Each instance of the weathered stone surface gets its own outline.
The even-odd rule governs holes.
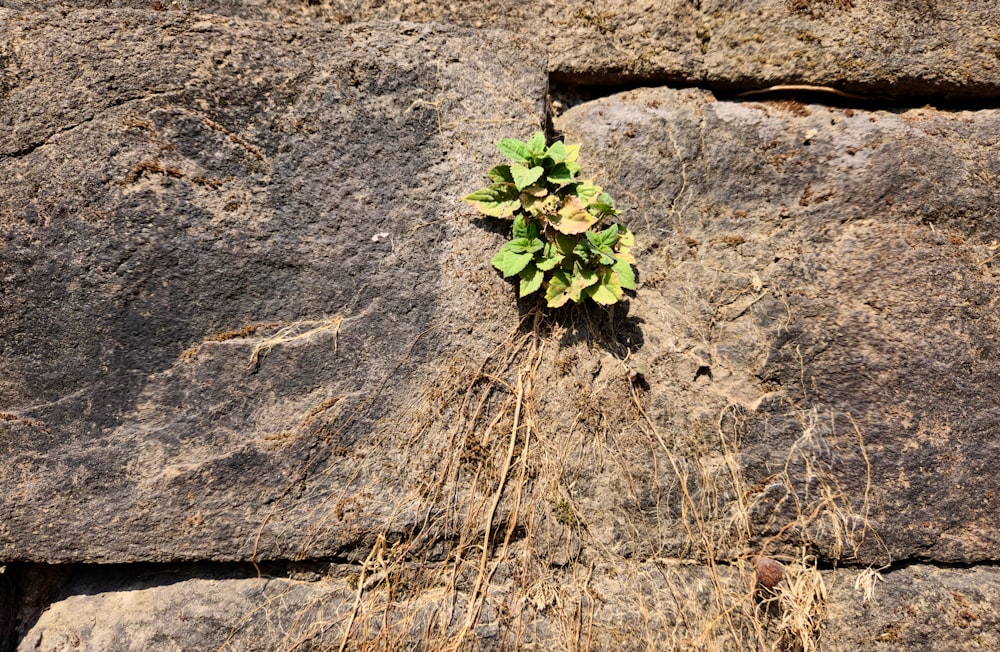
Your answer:
[[[177,13],[78,11],[7,16],[2,37],[6,90],[0,98],[0,279],[0,456],[0,561],[116,561],[339,555],[392,521],[402,529],[415,518],[396,445],[369,438],[408,402],[469,317],[451,317],[456,293],[471,291],[453,270],[469,268],[468,253],[496,246],[499,236],[460,220],[457,196],[476,188],[497,130],[526,133],[542,125],[545,60],[536,56],[514,76],[490,54],[506,37],[423,25],[288,28],[203,15],[191,20]],[[515,310],[494,303],[480,314]]]
[[[745,489],[723,485],[721,518],[745,517],[761,544],[806,542],[828,558],[856,558],[870,564],[900,558],[971,562],[1000,558],[1000,500],[992,470],[1000,463],[1000,413],[990,397],[1000,391],[996,265],[1000,216],[994,198],[999,170],[1000,112],[941,112],[930,109],[864,112],[788,102],[721,103],[705,92],[647,88],[576,106],[555,123],[569,141],[583,141],[584,165],[601,166],[612,192],[627,199],[640,248],[642,282],[632,312],[642,323],[645,345],[639,353],[652,365],[647,411],[674,445],[695,428],[714,454],[740,454],[736,471],[745,475]],[[642,495],[653,496],[665,486],[663,478]],[[703,412],[702,426],[689,414]]]
[[[553,649],[575,639],[582,649],[639,649],[638,641],[664,649],[740,650],[767,649],[769,640],[795,650],[805,639],[828,651],[881,650],[962,650],[995,649],[1000,643],[1000,574],[995,567],[964,569],[915,565],[881,573],[846,569],[826,571],[788,566],[788,577],[771,592],[750,592],[750,568],[719,567],[713,573],[702,567],[625,563],[593,568],[585,581],[566,570],[539,579],[527,594],[512,594],[499,585],[486,609],[489,617],[475,632],[475,647],[489,649],[517,643]],[[375,583],[369,596],[389,612],[373,619],[353,617],[356,599],[357,566],[317,565],[314,571],[299,569],[258,578],[207,568],[182,568],[130,576],[123,570],[75,572],[62,583],[49,608],[25,621],[18,651],[206,649],[263,650],[336,649],[347,633],[350,648],[427,644],[423,637],[439,615],[449,608],[440,591],[417,591]],[[728,614],[718,614],[712,597],[716,588],[725,586],[735,598]],[[528,603],[519,620],[504,615],[505,607],[517,599]],[[734,618],[735,631],[710,625],[718,616]],[[459,590],[455,598],[458,605],[467,604],[467,592]],[[586,629],[580,629],[578,618],[585,618]]]
[[[986,4],[818,1],[514,4],[286,1],[29,3],[0,0],[0,110],[0,566],[0,633],[10,621],[21,649],[218,649],[285,649],[339,646],[347,627],[358,646],[644,649],[792,649],[817,640],[827,649],[996,646],[996,567],[892,566],[866,603],[870,570],[815,571],[816,560],[866,565],[904,558],[974,563],[1000,558],[997,514],[997,287],[998,113],[835,109],[793,102],[721,102],[702,91],[640,90],[580,105],[555,121],[570,142],[583,141],[584,170],[616,195],[638,239],[640,291],[628,307],[543,314],[516,302],[488,265],[505,224],[472,217],[456,198],[480,185],[498,136],[525,136],[544,124],[546,73],[570,83],[672,80],[733,90],[782,83],[825,84],[866,95],[997,96],[997,9]],[[140,578],[89,563],[311,559],[302,567],[260,579],[211,562],[180,572],[150,565]],[[783,563],[783,579],[768,594],[755,586],[754,561],[762,553]],[[24,563],[83,562],[79,572]]]
[[[721,89],[753,89],[782,84],[826,85],[857,94],[897,97],[924,95],[959,97],[1000,97],[1000,44],[1000,7],[992,2],[867,0],[639,0],[635,2],[577,0],[537,3],[504,0],[490,3],[393,0],[325,0],[319,3],[296,0],[221,0],[217,2],[122,0],[79,0],[74,7],[125,7],[180,12],[211,12],[277,20],[318,20],[336,24],[375,20],[439,21],[471,27],[506,30],[510,37],[497,47],[510,55],[504,62],[511,69],[523,69],[520,52],[546,51],[555,78],[574,82],[619,84],[630,80],[683,82]],[[64,6],[68,3],[7,0],[0,5],[26,11],[49,5]]]
[[[525,67],[524,54],[529,57],[547,53],[554,71],[607,79],[618,74],[658,74],[672,77],[698,75],[702,57],[697,32],[701,19],[693,4],[684,0],[655,1],[647,0],[631,3],[574,0],[560,3],[528,3],[505,0],[484,4],[465,2],[426,2],[354,0],[312,3],[295,0],[226,0],[210,3],[180,1],[159,3],[164,10],[210,12],[278,21],[297,20],[316,20],[334,24],[347,24],[374,20],[433,21],[508,32],[507,40],[496,43],[506,69],[519,70]],[[149,10],[150,4],[144,0],[85,0],[73,3],[77,7],[126,7]],[[59,2],[30,3],[17,0],[4,0],[0,5],[26,11]]]
[[[990,650],[1000,648],[1000,573],[995,565],[972,568],[942,568],[917,564],[875,576],[870,573],[845,572],[832,584],[822,639],[824,650],[843,652],[862,649],[881,650]],[[865,592],[870,587],[874,588],[868,596]]]
[[[141,650],[270,650],[293,649],[297,644],[308,649],[333,649],[341,642],[333,637],[341,631],[332,626],[350,615],[353,594],[345,580],[305,581],[282,577],[241,577],[211,568],[177,569],[161,572],[146,570],[136,575],[127,568],[76,573],[66,578],[46,610],[21,624],[28,628],[22,635],[17,650],[69,651],[73,650],[114,651]]]
[[[895,97],[926,94],[960,97],[1000,95],[1000,61],[997,57],[997,34],[1000,27],[1000,8],[994,3],[971,3],[958,0],[901,2],[892,0],[708,0],[702,2],[706,47],[704,63],[705,82],[749,88],[780,84],[818,84],[834,86],[844,91]]]
[[[292,572],[293,577],[230,577],[210,569],[176,569],[169,573],[144,573],[138,578],[129,578],[124,571],[80,572],[65,580],[49,608],[28,623],[17,650],[59,651],[70,650],[100,650],[104,652],[165,649],[289,650],[294,649],[337,649],[346,634],[350,649],[426,644],[424,637],[451,608],[447,601],[453,598],[461,609],[468,602],[467,585],[448,596],[440,591],[415,592],[375,582],[365,601],[373,600],[385,613],[377,618],[355,615],[357,568],[332,565],[320,573]],[[505,644],[559,645],[565,638],[565,628],[572,625],[573,609],[586,609],[590,614],[589,632],[579,634],[594,646],[604,648],[633,640],[652,625],[660,632],[652,639],[665,645],[680,638],[667,627],[677,626],[680,612],[671,602],[668,586],[675,582],[685,584],[688,600],[683,607],[694,613],[695,598],[708,598],[710,580],[702,569],[658,569],[655,564],[635,565],[624,579],[610,568],[599,568],[593,575],[591,593],[574,578],[540,578],[530,595],[514,596],[498,587],[474,638],[477,649],[497,649]],[[651,624],[620,607],[638,590],[648,595]],[[528,619],[521,621],[505,616],[503,608],[517,597],[529,601]],[[452,635],[462,626],[456,618],[448,629]],[[723,573],[722,582],[738,581],[732,573]],[[555,608],[557,602],[571,612]]]
[[[349,649],[417,647],[446,648],[446,641],[463,627],[462,618],[448,618],[449,613],[461,614],[468,603],[469,584],[460,579],[453,591],[415,590],[404,581],[388,585],[380,580],[372,582],[362,600],[357,600],[358,567],[330,565],[321,572],[296,572],[260,578],[230,576],[207,569],[174,569],[169,573],[144,573],[138,578],[128,578],[121,572],[79,572],[65,581],[47,611],[27,620],[18,650],[60,651],[64,650],[213,649],[255,650],[336,649],[346,636]],[[780,610],[791,607],[790,594],[776,599],[774,618],[760,612],[759,601],[751,596],[744,569],[721,567],[712,572],[700,567],[627,562],[595,567],[583,578],[568,570],[546,573],[518,590],[503,576],[483,607],[483,617],[466,647],[483,650],[517,646],[557,649],[573,639],[581,649],[640,649],[639,641],[663,649],[742,650],[766,640],[769,635],[796,639],[797,634],[780,620]],[[711,623],[721,615],[713,603],[713,589],[722,585],[740,597],[728,614],[752,617],[734,632]],[[822,620],[823,608],[804,599],[803,614]],[[824,574],[806,569],[795,578],[823,584]]]

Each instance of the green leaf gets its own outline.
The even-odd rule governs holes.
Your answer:
[[[528,264],[520,273],[521,280],[520,281],[519,296],[524,297],[537,291],[541,286],[544,274],[537,268],[535,264]]]
[[[599,304],[608,305],[616,303],[623,298],[622,288],[618,280],[612,270],[608,269],[601,273],[599,282],[585,289],[586,295]]]
[[[544,242],[537,238],[518,237],[509,241],[505,246],[513,252],[518,254],[525,253],[533,253],[544,248]]]
[[[566,163],[562,162],[559,162],[551,168],[546,178],[549,182],[559,184],[570,183],[573,181],[574,177]]]
[[[593,270],[583,265],[576,263],[574,267],[572,279],[572,286],[577,289],[574,297],[574,301],[579,301],[579,295],[580,291],[597,283],[600,279],[599,275]]]
[[[496,143],[498,150],[505,156],[516,163],[528,163],[531,157],[531,151],[528,145],[521,141],[512,138],[502,139]]]
[[[588,240],[593,250],[598,256],[598,264],[608,266],[614,265],[617,261],[618,256],[614,253],[614,248],[619,241],[620,235],[620,229],[619,225],[615,224],[599,232],[588,231],[586,234]]]
[[[531,261],[533,257],[531,253],[516,253],[509,248],[509,243],[502,247],[492,259],[493,266],[502,272],[505,278],[515,275],[522,271]]]
[[[599,234],[603,242],[612,248],[617,244],[621,236],[624,227],[622,227],[618,224],[613,224],[604,230]]]
[[[599,251],[606,253],[611,253],[615,245],[619,239],[618,225],[613,225],[599,232],[587,231],[586,236],[593,247]]]
[[[545,136],[542,130],[534,133],[527,143],[528,148],[532,154],[540,156],[544,154],[546,149],[545,146]]]
[[[519,164],[513,164],[510,168],[517,190],[520,191],[530,186],[542,176],[544,169],[540,166],[529,168]]]
[[[610,216],[619,214],[622,212],[615,208],[613,200],[607,193],[601,193],[591,207],[592,212],[596,211],[597,215],[602,216]]]
[[[580,146],[580,144],[576,144],[572,145],[566,145],[566,161],[571,163],[576,161],[578,157]],[[579,170],[579,166],[576,166],[578,172]]]
[[[563,163],[566,159],[567,153],[567,149],[563,141],[556,141],[550,146],[549,146],[547,154],[555,163]]]
[[[602,253],[604,252],[598,252],[598,264],[604,266],[609,266],[614,265],[617,261],[616,257],[612,254]]]
[[[513,228],[513,235],[515,239],[526,239],[530,240],[537,239],[539,234],[539,229],[537,224],[532,220],[527,222],[522,215],[516,215],[514,219]]]
[[[619,258],[612,267],[611,269],[617,276],[619,284],[622,288],[634,291],[636,290],[635,277],[634,272],[630,264],[623,259]]]
[[[547,271],[553,269],[561,263],[565,257],[559,250],[555,243],[551,242],[546,242],[541,254],[541,258],[536,258],[535,263],[540,270]]]
[[[508,217],[521,207],[517,189],[512,185],[498,183],[466,195],[463,200],[470,204],[483,214],[495,217]]]
[[[619,231],[620,231],[618,244],[620,248],[630,248],[634,246],[634,234],[630,230],[623,226],[619,225]]]
[[[555,245],[559,252],[566,256],[572,255],[576,246],[578,241],[577,237],[556,233],[555,236]]]
[[[592,204],[601,193],[601,188],[589,182],[581,182],[576,186],[575,193],[582,203],[586,206]]]
[[[526,238],[528,234],[527,231],[527,225],[522,215],[519,214],[514,216],[513,225],[513,236],[515,239],[520,238]]]
[[[514,183],[514,180],[511,174],[509,165],[497,165],[488,172],[488,178],[495,182],[499,182]]]
[[[634,236],[628,229],[623,226],[619,225],[621,233],[616,248],[616,256],[619,260],[623,260],[628,263],[635,264],[636,262],[635,258],[631,255],[630,251],[634,244]]]
[[[577,264],[572,275],[568,274],[565,270],[558,270],[553,273],[546,293],[547,305],[551,307],[560,307],[570,300],[577,302],[581,301],[583,291],[590,286],[596,284],[599,280],[597,274],[591,270]]]
[[[621,212],[614,209],[611,209],[606,205],[600,203],[596,203],[587,208],[596,217],[601,218],[611,216],[619,215]]]
[[[564,270],[555,271],[549,281],[545,296],[548,307],[560,307],[566,303],[570,298],[571,285],[569,277]]]

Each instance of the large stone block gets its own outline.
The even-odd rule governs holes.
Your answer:
[[[905,2],[890,0],[708,0],[701,3],[706,41],[704,63],[705,83],[756,89],[773,84],[816,84],[836,87],[840,90],[879,97],[905,97],[919,95],[996,98],[1000,93],[1000,62],[997,58],[996,34],[1000,24],[1000,8],[995,3],[928,0]]]
[[[746,90],[789,84],[832,86],[842,92],[878,97],[936,96],[997,98],[1000,94],[1000,61],[997,56],[1000,7],[992,2],[865,0],[639,0],[634,2],[571,0],[555,3],[530,3],[505,0],[490,3],[394,0],[325,0],[319,3],[296,0],[221,0],[217,2],[124,0],[77,0],[75,7],[126,7],[164,12],[209,12],[279,21],[298,20],[344,24],[373,20],[436,21],[483,29],[500,29],[510,32],[512,43],[503,49],[507,68],[522,68],[521,52],[548,52],[550,70],[556,79],[577,84],[620,84],[624,82],[680,82],[719,89]],[[50,1],[6,0],[0,4],[24,11],[67,3]]]
[[[50,589],[49,600],[39,609],[24,608],[20,616],[20,641],[17,650],[101,650],[107,652],[133,650],[283,650],[303,646],[307,649],[335,649],[340,642],[344,623],[351,612],[353,592],[345,580],[308,581],[309,573],[255,577],[241,569],[203,567],[151,568],[113,567],[64,573],[59,586]],[[26,589],[39,589],[33,582],[41,576],[28,571],[22,583]]]
[[[506,593],[498,586],[484,610],[486,616],[469,645],[484,650],[519,644],[553,649],[574,640],[584,649],[641,649],[640,641],[660,649],[702,649],[737,652],[778,646],[850,652],[868,648],[891,650],[990,650],[998,646],[1000,575],[995,568],[942,568],[919,564],[880,571],[847,569],[821,571],[789,564],[774,591],[754,591],[746,568],[721,566],[714,568],[628,562],[593,567],[584,578],[565,570],[537,580],[518,619],[505,614]],[[122,568],[81,570],[66,575],[44,612],[26,614],[18,651],[208,649],[245,650],[336,649],[346,640],[348,649],[380,646],[439,646],[445,638],[426,640],[427,630],[440,624],[452,601],[461,608],[468,603],[467,586],[448,595],[439,589],[416,590],[397,579],[395,585],[375,577],[361,603],[356,590],[358,567],[315,564],[257,577],[240,570],[206,567],[130,570]],[[450,633],[460,628],[461,619],[452,619]],[[378,607],[370,611],[358,604]]]
[[[854,558],[872,563],[916,558],[968,563],[1000,557],[1000,503],[994,470],[1000,462],[1000,414],[992,398],[999,390],[997,270],[1000,217],[995,201],[1000,114],[996,110],[945,112],[929,108],[895,111],[864,111],[785,102],[726,102],[701,92],[646,88],[576,106],[555,122],[570,141],[583,141],[584,165],[601,166],[613,193],[625,198],[637,239],[642,280],[632,312],[642,323],[645,345],[640,352],[651,365],[649,408],[671,441],[703,442],[714,455],[740,453],[738,468],[722,465],[723,477],[738,469],[747,484],[710,500],[722,519],[746,519],[761,541],[805,542],[829,558]],[[702,413],[702,426],[684,425]]]
[[[0,559],[57,562],[328,556],[350,548],[392,520],[401,529],[415,517],[397,445],[365,440],[404,406],[469,319],[453,316],[455,294],[468,290],[469,253],[496,246],[497,235],[460,219],[459,197],[477,186],[495,137],[541,128],[546,84],[544,56],[529,52],[515,74],[492,54],[510,43],[507,35],[399,23],[343,27],[289,27],[204,15],[192,19],[176,13],[80,11],[4,15],[0,144],[0,352]]]

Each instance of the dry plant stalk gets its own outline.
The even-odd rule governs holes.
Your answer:
[[[319,333],[328,332],[333,335],[335,351],[337,344],[337,337],[343,317],[338,315],[331,318],[314,321],[299,321],[284,326],[274,334],[258,342],[252,350],[248,364],[248,369],[254,369],[258,366],[261,357],[277,346],[283,345],[306,340]]]

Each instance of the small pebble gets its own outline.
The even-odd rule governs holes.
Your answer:
[[[768,589],[773,589],[777,584],[781,582],[784,576],[783,566],[778,562],[768,557],[757,557],[754,562],[756,578],[759,585]]]

